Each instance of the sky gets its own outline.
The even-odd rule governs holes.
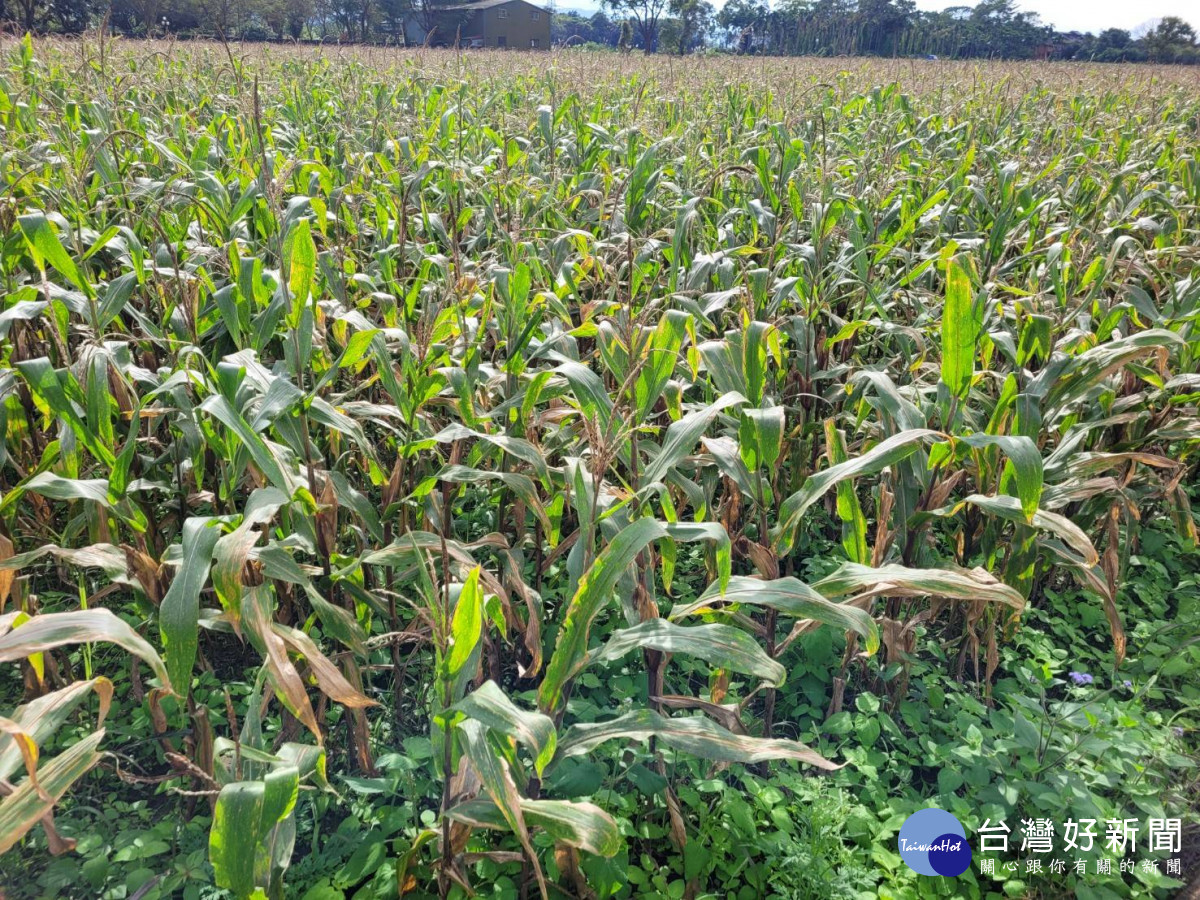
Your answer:
[[[1110,27],[1132,30],[1163,17],[1174,15],[1189,21],[1200,32],[1200,0],[1017,0],[1020,9],[1038,14],[1043,22],[1063,31],[1075,30],[1096,33]],[[973,6],[977,0],[915,0],[919,9],[935,10],[957,5]],[[560,9],[571,8],[593,11],[599,8],[599,0],[557,0]],[[717,9],[724,5],[725,0],[711,0]]]
[[[1063,31],[1074,30],[1096,32],[1111,27],[1133,30],[1144,23],[1173,15],[1189,21],[1195,26],[1200,27],[1200,6],[1196,0],[1076,0],[1018,0],[1017,6],[1024,11],[1037,13],[1043,22]],[[919,9],[934,10],[956,5],[975,5],[971,2],[957,3],[952,0],[916,0]]]

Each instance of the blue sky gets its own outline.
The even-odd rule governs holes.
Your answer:
[[[1131,30],[1162,17],[1172,15],[1188,20],[1200,31],[1200,11],[1197,0],[1069,0],[1018,0],[1018,6],[1024,10],[1037,13],[1044,22],[1062,30],[1073,30],[1097,32],[1111,26]],[[915,0],[920,9],[933,10],[956,5],[974,6],[975,0]],[[599,9],[599,0],[558,0],[558,8]],[[718,9],[724,4],[724,0],[711,0]]]
[[[1018,0],[1018,6],[1024,10],[1037,13],[1043,21],[1061,30],[1098,31],[1111,27],[1132,30],[1143,24],[1165,16],[1177,16],[1200,26],[1200,10],[1197,6],[1197,0],[1110,0]],[[922,9],[939,9],[954,5],[975,5],[971,3],[958,4],[942,0],[917,0],[917,6]]]

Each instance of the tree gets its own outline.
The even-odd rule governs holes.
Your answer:
[[[585,44],[591,43],[615,47],[619,41],[621,26],[602,12],[597,12],[588,18],[576,12],[570,13],[556,13],[552,21],[552,41],[554,45]]]
[[[229,37],[234,23],[234,14],[238,4],[233,0],[197,0],[197,6],[204,20],[214,33],[222,37]]]
[[[677,35],[676,52],[681,56],[697,47],[703,40],[703,35],[711,29],[714,12],[712,5],[704,0],[672,0],[670,10],[677,19]]]
[[[330,0],[330,10],[334,19],[341,28],[343,34],[351,41],[364,40],[368,35],[374,11],[373,0]]]
[[[1157,25],[1142,39],[1152,60],[1164,62],[1185,61],[1196,45],[1196,33],[1192,26],[1179,17],[1168,16],[1161,19]]]
[[[297,41],[302,35],[305,27],[313,16],[314,10],[312,0],[258,0],[252,10],[277,40],[288,36]],[[208,2],[224,3],[224,0],[208,0]]]
[[[67,34],[77,34],[86,30],[100,11],[96,0],[50,0],[49,4],[48,17],[55,30]]]
[[[1162,18],[1151,34],[1154,38],[1170,44],[1182,44],[1186,46],[1193,46],[1196,41],[1196,33],[1193,27],[1181,18],[1172,16]]]
[[[620,50],[628,52],[631,49],[633,40],[632,29],[628,19],[622,20],[617,45]]]
[[[394,43],[407,44],[405,26],[409,16],[413,14],[412,5],[408,0],[378,0],[380,30]]]
[[[1018,11],[1015,0],[982,0],[971,10],[968,22],[971,27],[967,43],[964,48],[968,55],[1012,59],[1029,58],[1037,47],[1050,37],[1052,30],[1040,25],[1037,15]]]
[[[257,7],[257,13],[262,22],[269,30],[273,38],[278,39],[282,37],[284,32],[286,19],[286,11],[285,0],[259,0]]]
[[[159,0],[115,0],[112,7],[113,23],[136,34],[150,35],[162,24],[164,3]]]
[[[633,20],[640,37],[643,51],[647,54],[656,53],[659,33],[660,20],[669,7],[671,0],[603,0],[604,7],[618,14],[624,14]]]
[[[853,0],[789,0],[772,13],[768,11],[763,24],[769,27],[769,37],[764,36],[771,46],[763,49],[782,50],[793,53],[824,55],[848,55],[860,52],[859,41],[861,28],[858,9]],[[888,5],[888,0],[864,0],[876,8]]]
[[[588,40],[596,43],[615,46],[620,38],[621,28],[620,24],[610,19],[602,12],[596,12],[588,21]]]
[[[764,30],[770,11],[765,4],[756,0],[730,0],[722,8],[716,17],[718,25],[726,32],[728,42],[741,54],[753,53],[756,49],[755,34]]]
[[[1131,32],[1118,28],[1108,28],[1099,33],[1096,40],[1096,48],[1101,51],[1111,49],[1122,50],[1128,47],[1132,41]]]
[[[17,0],[17,5],[21,15],[20,21],[23,32],[32,33],[37,30],[38,21],[43,8],[41,0]]]
[[[1128,59],[1131,53],[1135,52],[1133,46],[1133,39],[1129,31],[1118,28],[1110,28],[1102,31],[1088,42],[1081,47],[1075,58],[1109,62],[1123,61]]]
[[[855,17],[859,25],[860,34],[858,52],[892,56],[895,52],[899,35],[908,27],[916,9],[914,0],[859,0]]]
[[[384,31],[400,39],[406,46],[409,42],[409,33],[408,22],[413,20],[419,28],[422,42],[434,40],[440,43],[452,43],[455,37],[456,29],[445,16],[438,16],[438,7],[446,4],[446,0],[385,0],[378,0],[378,7]],[[348,0],[329,0],[335,9]],[[372,2],[372,0],[349,0],[349,2]]]
[[[294,40],[299,40],[303,35],[305,27],[313,15],[313,5],[312,0],[285,0],[285,25],[288,35]]]

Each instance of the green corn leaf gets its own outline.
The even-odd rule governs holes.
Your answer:
[[[1095,386],[1133,361],[1149,354],[1154,354],[1164,361],[1171,350],[1179,348],[1184,342],[1180,335],[1166,329],[1150,329],[1090,348],[1073,358],[1063,360],[1061,366],[1047,365],[1030,388],[1031,393],[1043,398],[1043,408],[1049,411],[1080,400]]]
[[[431,439],[442,444],[473,438],[489,443],[533,467],[538,477],[544,484],[549,481],[549,472],[543,452],[526,440],[505,435],[480,432],[466,427],[458,423],[450,423]]]
[[[261,817],[263,788],[260,782],[239,782],[224,786],[218,797],[210,833],[209,858],[217,885],[230,891],[238,898],[248,898],[255,892],[255,858],[258,851],[257,832]]]
[[[0,570],[19,570],[46,556],[52,556],[63,563],[84,568],[99,568],[110,581],[121,584],[136,585],[136,581],[129,577],[127,560],[121,549],[110,544],[95,544],[76,549],[59,547],[52,544],[46,544],[35,549],[0,560]]]
[[[853,484],[849,481],[843,481],[837,485],[837,513],[843,524],[843,545],[849,559],[854,562],[866,563],[870,560],[866,537],[867,523]],[[825,425],[826,444],[831,464],[836,465],[849,461],[843,434],[837,429],[833,420],[826,420]]]
[[[557,366],[555,370],[566,378],[576,400],[584,414],[606,424],[613,413],[612,403],[602,379],[588,367],[573,361],[564,361]]]
[[[287,263],[289,275],[289,292],[291,296],[291,307],[289,319],[290,327],[299,327],[301,310],[305,307],[312,293],[314,277],[317,263],[316,250],[312,237],[308,219],[299,219],[290,231],[284,245],[284,257]]]
[[[277,882],[290,860],[296,830],[291,819],[299,794],[299,772],[294,766],[284,765],[269,771],[261,781],[239,782],[225,785],[218,796],[209,838],[209,858],[214,870],[216,884],[232,892],[239,900],[256,896],[257,891],[280,897],[282,886]]]
[[[777,554],[782,555],[790,549],[803,514],[832,487],[844,481],[864,475],[875,474],[917,452],[924,443],[944,437],[939,431],[921,428],[904,431],[882,441],[867,452],[814,474],[807,479],[801,489],[786,499],[780,507],[779,522],[772,534]]]
[[[11,720],[22,729],[37,746],[44,746],[77,707],[90,695],[95,694],[99,698],[98,728],[102,725],[110,705],[113,693],[113,684],[108,678],[97,677],[89,680],[74,682],[66,687],[44,695],[16,708],[10,716]],[[13,737],[8,734],[0,734],[0,779],[10,780],[22,764],[22,753]]]
[[[483,615],[483,592],[480,586],[480,567],[476,566],[470,572],[463,584],[454,611],[451,624],[451,644],[446,663],[448,677],[453,678],[469,660],[479,642],[482,633]]]
[[[210,518],[191,517],[184,522],[182,545],[182,564],[161,602],[159,610],[159,622],[166,664],[172,683],[181,696],[186,696],[190,689],[192,671],[198,646],[199,594],[208,577],[214,547],[221,534]]]
[[[65,478],[51,472],[41,472],[28,480],[24,485],[26,490],[57,500],[88,500],[110,509],[114,508],[110,498],[108,481],[101,479],[79,479]]]
[[[732,406],[747,403],[741,394],[731,392],[723,395],[715,401],[702,409],[688,414],[668,427],[660,450],[642,472],[642,485],[663,480],[683,457],[693,452],[702,435],[714,418],[722,411]]]
[[[526,745],[534,753],[535,769],[539,777],[554,755],[557,742],[556,730],[553,721],[548,717],[538,712],[522,710],[493,681],[489,680],[456,704],[454,709],[480,722],[493,731],[507,735]]]
[[[539,703],[544,711],[553,711],[560,702],[562,688],[586,653],[591,624],[609,600],[619,578],[649,543],[665,534],[662,524],[652,519],[641,518],[626,526],[598,556],[580,580],[577,590],[569,605],[555,650],[548,664],[539,693]]]
[[[868,613],[856,607],[832,601],[808,585],[793,577],[765,580],[740,576],[731,578],[723,593],[711,587],[692,603],[678,605],[671,610],[669,618],[674,620],[693,615],[709,613],[744,604],[775,609],[797,619],[805,619],[856,633],[864,639],[868,653],[874,653],[879,647],[879,633],[877,625]]]
[[[728,579],[729,563],[729,540],[722,527],[713,523],[666,525],[650,518],[640,518],[626,526],[601,552],[580,580],[576,591],[569,604],[554,652],[547,667],[539,692],[539,704],[543,711],[550,712],[557,708],[561,701],[563,688],[586,654],[591,625],[609,601],[618,581],[644,548],[654,540],[669,536],[679,540],[713,539],[720,535],[718,561],[723,570],[722,583]]]
[[[687,331],[688,315],[680,310],[666,310],[651,334],[649,344],[646,348],[647,362],[639,372],[634,391],[636,409],[639,420],[646,417],[659,399],[678,362],[680,350]]]
[[[612,739],[633,740],[647,740],[654,738],[675,749],[705,759],[730,763],[753,763],[779,759],[792,759],[826,770],[841,768],[804,744],[790,740],[758,738],[735,734],[704,717],[666,717],[647,709],[641,709],[605,722],[577,725],[571,728],[560,743],[556,760],[588,753],[601,743]]]
[[[526,475],[518,473],[478,469],[460,465],[451,465],[444,468],[434,476],[424,481],[414,492],[414,496],[421,496],[429,492],[438,480],[458,484],[479,484],[489,481],[500,481],[517,495],[543,526],[547,533],[552,527],[536,489],[534,482]]]
[[[1050,532],[1058,537],[1081,557],[1081,563],[1090,568],[1099,562],[1099,555],[1088,535],[1069,519],[1062,515],[1039,509],[1034,514],[1031,523],[1034,528]],[[1024,511],[1015,497],[1001,495],[982,495],[974,494],[951,506],[931,511],[929,515],[946,516],[954,515],[966,505],[973,505],[991,514],[1018,523],[1027,524]]]
[[[314,784],[327,790],[331,790],[327,780],[325,750],[319,746],[287,742],[280,746],[277,753],[270,753],[225,737],[217,737],[212,745],[219,780],[228,785],[236,781],[232,766],[237,757],[243,761],[243,768],[247,768],[247,762],[264,765],[264,771],[292,766],[298,771],[301,780],[311,780]]]
[[[778,331],[772,324],[758,320],[748,322],[742,337],[742,375],[745,386],[745,395],[752,406],[758,406],[762,404],[766,387],[768,357],[773,349],[778,357]]]
[[[743,461],[748,469],[752,471],[763,469],[769,472],[773,471],[780,456],[785,425],[785,410],[781,405],[765,409],[755,408],[743,408],[741,412],[742,416],[739,428],[739,447]]]
[[[37,787],[28,776],[18,784],[12,793],[0,800],[0,854],[4,853],[20,840],[34,825],[53,809],[54,805],[76,781],[88,772],[101,759],[97,748],[105,733],[102,728],[85,737],[49,761],[42,761],[38,768]]]
[[[1040,504],[1044,477],[1042,456],[1033,440],[1025,436],[975,434],[957,439],[974,448],[997,447],[1006,455],[1007,462],[998,487],[1007,493],[1014,491],[1020,501],[1027,523],[1031,522]]]
[[[105,446],[99,441],[95,430],[88,427],[78,413],[74,404],[67,395],[69,391],[79,391],[78,387],[68,370],[60,374],[46,357],[17,362],[15,366],[33,393],[44,402],[52,414],[66,422],[81,444],[105,467],[112,467],[116,461],[111,448]]]
[[[600,808],[589,802],[550,800],[535,800],[521,798],[520,807],[528,826],[543,829],[557,843],[563,843],[600,856],[612,857],[620,850],[622,843],[617,823]],[[481,798],[460,803],[446,813],[453,820],[474,827],[507,830],[507,822],[495,803],[488,799]]]
[[[280,490],[290,497],[294,489],[293,480],[285,472],[276,454],[263,439],[229,403],[223,395],[212,394],[199,406],[202,410],[214,416],[233,432],[246,448],[254,462],[276,488]]]
[[[577,671],[597,662],[609,662],[619,659],[635,649],[652,649],[667,653],[684,653],[704,660],[715,668],[726,669],[757,677],[773,687],[784,683],[786,673],[784,667],[769,657],[750,635],[732,626],[717,624],[682,626],[662,618],[653,618],[635,626],[615,631],[602,647],[589,653],[580,664]]]
[[[1037,314],[1027,316],[1021,328],[1017,351],[1016,362],[1018,366],[1027,366],[1032,359],[1044,360],[1049,356],[1054,324],[1052,317]]]
[[[39,268],[43,268],[48,263],[88,297],[94,297],[94,291],[63,246],[46,216],[40,212],[17,216],[18,224]]]
[[[282,766],[274,769],[264,777],[264,783],[261,823],[269,829],[291,814],[295,807],[299,793],[299,771],[292,766]]]
[[[744,497],[762,503],[765,507],[768,502],[767,498],[758,496],[760,483],[756,475],[750,471],[744,461],[745,453],[740,453],[738,445],[733,439],[726,437],[705,437],[702,442],[703,447],[716,463],[722,474],[731,480]]]
[[[918,569],[895,565],[888,565],[874,568],[848,562],[831,575],[815,583],[813,587],[829,597],[869,592],[886,594],[890,596],[936,596],[960,600],[984,600],[1003,603],[1019,611],[1024,607],[1025,600],[1021,594],[982,569]]]
[[[465,754],[478,775],[484,788],[500,811],[509,829],[519,840],[533,869],[543,897],[547,897],[547,889],[538,858],[533,848],[521,807],[521,797],[507,765],[501,755],[488,743],[486,727],[472,718],[459,723],[458,730],[463,738]]]
[[[946,284],[946,297],[943,310],[941,330],[942,348],[941,377],[951,396],[960,399],[965,396],[974,374],[976,346],[982,329],[982,317],[976,310],[972,291],[970,274],[957,257],[947,263]]]
[[[0,663],[16,660],[63,645],[96,642],[114,643],[146,662],[165,688],[171,689],[172,683],[165,665],[154,648],[133,630],[130,626],[106,608],[37,615],[0,637]]]
[[[355,331],[350,337],[336,363],[337,368],[352,368],[365,358],[369,352],[376,335],[381,333],[379,329],[369,328]]]

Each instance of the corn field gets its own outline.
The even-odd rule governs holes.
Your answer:
[[[1001,656],[1032,608],[1069,589],[1096,612],[1093,632],[1119,681],[1132,625],[1120,594],[1143,527],[1163,519],[1191,546],[1200,392],[1200,78],[1184,68],[542,55],[86,41],[0,43],[0,795],[0,895],[23,897],[20,857],[70,853],[107,790],[140,797],[168,819],[211,818],[202,866],[218,897],[293,897],[289,871],[399,766],[412,814],[396,818],[356,897],[736,896],[696,859],[697,823],[679,793],[696,779],[831,778],[851,760],[816,740],[822,722],[870,691],[890,710],[916,699],[909,668],[920,646],[935,646],[938,673],[990,705]],[[791,674],[818,631],[837,648],[826,690],[798,717]],[[624,882],[621,862],[646,857],[674,870],[671,889]],[[631,807],[616,773],[633,769],[656,788]],[[599,759],[608,782],[581,786],[576,774]],[[164,897],[185,883],[147,882]],[[60,896],[101,896],[80,883]]]

